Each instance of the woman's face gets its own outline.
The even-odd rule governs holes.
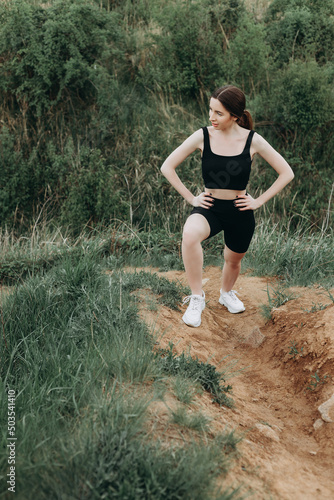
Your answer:
[[[221,103],[218,99],[212,98],[211,97],[210,102],[209,118],[211,122],[213,127],[218,130],[223,130],[232,126],[236,122],[236,117],[232,116]]]

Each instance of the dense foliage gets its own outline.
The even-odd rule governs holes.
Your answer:
[[[333,78],[334,5],[330,0],[272,0],[265,12],[259,12],[241,0],[174,0],[140,0],[136,2],[111,0],[52,0],[47,3],[25,0],[0,3],[0,215],[2,223],[24,228],[42,212],[77,231],[85,225],[107,224],[121,221],[144,228],[162,225],[172,231],[178,230],[189,208],[161,175],[160,166],[169,153],[192,132],[207,123],[208,96],[213,89],[223,84],[232,83],[242,87],[248,97],[248,107],[255,118],[257,131],[286,157],[296,174],[294,182],[273,200],[276,217],[298,214],[320,224],[328,214],[332,187],[333,111]],[[194,193],[202,189],[199,157],[195,153],[180,169],[182,179]],[[254,165],[250,188],[255,195],[268,187],[276,174],[259,158]]]

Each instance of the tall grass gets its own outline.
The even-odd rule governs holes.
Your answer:
[[[121,270],[123,265],[154,266],[164,271],[183,268],[181,251],[182,223],[178,232],[172,233],[167,225],[162,226],[157,230],[150,226],[147,231],[140,230],[125,223],[117,223],[108,227],[101,226],[93,231],[83,230],[77,237],[65,230],[51,224],[42,223],[33,225],[31,237],[23,236],[16,237],[14,231],[4,230],[0,233],[0,258],[1,262],[0,277],[2,283],[12,285],[27,277],[43,273],[50,269],[67,256],[78,258],[85,255],[90,255],[110,268]],[[324,224],[317,229],[310,223],[305,222],[292,229],[291,220],[273,221],[267,214],[256,213],[257,226],[249,249],[242,263],[242,271],[251,271],[254,275],[265,276],[277,276],[284,280],[288,286],[298,285],[307,286],[318,282],[333,287],[334,263],[334,235],[331,227]],[[204,255],[204,265],[223,265],[224,238],[222,233],[203,243]],[[159,282],[158,288],[163,285]],[[131,281],[136,279],[133,275]]]
[[[183,410],[171,417],[175,425],[183,425],[196,434],[196,440],[175,448],[161,443],[158,436],[151,442],[147,436],[147,409],[151,401],[159,397],[152,384],[169,376],[190,381],[211,392],[216,402],[231,407],[232,401],[226,396],[231,387],[224,385],[226,377],[211,365],[185,355],[175,356],[171,348],[161,353],[154,348],[155,337],[139,319],[134,289],[148,289],[160,296],[159,301],[175,310],[187,290],[177,282],[171,282],[151,272],[124,273],[122,266],[132,263],[169,269],[170,265],[183,269],[180,251],[180,235],[163,230],[143,232],[125,225],[86,232],[74,237],[57,228],[36,223],[30,239],[4,230],[1,237],[2,284],[10,275],[11,293],[2,297],[1,311],[0,374],[1,420],[6,421],[7,388],[15,389],[17,396],[16,416],[19,451],[17,458],[17,484],[18,498],[26,499],[35,498],[118,498],[123,495],[133,498],[236,498],[237,491],[219,492],[215,490],[215,478],[224,471],[236,449],[237,438],[222,436],[212,445],[207,433],[209,423],[204,416],[198,415],[193,419]],[[244,269],[258,275],[277,276],[287,285],[308,285],[317,282],[330,288],[333,284],[333,236],[331,229],[324,227],[316,232],[305,226],[291,232],[289,224],[274,224],[267,220],[260,220],[251,246],[244,261]],[[223,237],[216,237],[203,244],[205,251],[205,264],[222,264]],[[7,467],[6,428],[1,427],[0,478],[4,480]],[[220,449],[218,443],[230,443]],[[189,471],[196,467],[196,475]]]
[[[334,234],[330,227],[316,230],[313,225],[305,223],[298,224],[295,228],[291,229],[291,220],[274,221],[264,214],[256,213],[257,225],[254,236],[248,251],[242,262],[242,270],[251,272],[255,275],[279,277],[285,281],[288,286],[307,286],[316,283],[333,286],[334,266]],[[148,232],[142,231],[128,232],[125,226],[122,231],[113,234],[113,258],[118,255],[122,262],[140,266],[147,265],[157,266],[162,270],[183,269],[181,250],[182,231],[170,234],[167,230],[163,230]],[[202,243],[204,254],[204,265],[223,265],[224,238],[222,233]]]
[[[163,293],[164,303],[173,304],[171,297],[181,293],[179,286],[147,273],[127,276],[107,267],[107,261],[97,257],[97,253],[82,251],[81,255],[64,254],[61,261],[48,270],[26,279],[21,284],[17,284],[1,304],[2,336],[0,343],[0,417],[2,422],[6,421],[8,388],[16,391],[16,434],[17,438],[16,479],[16,496],[21,499],[56,499],[131,498],[135,499],[206,498],[228,499],[237,497],[236,491],[217,491],[214,478],[223,473],[236,449],[237,439],[230,435],[222,436],[210,444],[207,434],[194,435],[193,440],[178,447],[162,445],[160,436],[148,439],[147,428],[148,424],[147,408],[155,396],[152,382],[166,377],[161,359],[154,350],[155,337],[139,318],[137,307],[131,292],[134,288],[150,287]],[[0,480],[5,484],[7,470],[6,425],[1,427]],[[3,489],[2,498],[8,497]],[[220,447],[223,442],[229,446]]]
[[[244,268],[250,268],[255,275],[266,276],[277,276],[284,280],[287,285],[295,285],[306,286],[318,283],[334,286],[334,233],[330,230],[325,231],[319,230],[314,232],[311,227],[304,224],[291,231],[288,224],[279,223],[268,226],[267,221],[262,221],[257,228],[250,248],[245,258]]]

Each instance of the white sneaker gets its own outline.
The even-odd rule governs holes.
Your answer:
[[[201,314],[205,307],[205,294],[202,290],[202,296],[198,295],[191,295],[184,298],[182,305],[186,304],[190,300],[189,306],[188,307],[182,318],[185,324],[189,326],[198,327],[201,323]]]
[[[231,313],[239,313],[245,311],[245,308],[243,302],[242,302],[237,298],[235,294],[237,293],[236,291],[232,290],[228,292],[222,292],[222,290],[220,290],[220,294],[219,303],[227,307],[228,311]]]

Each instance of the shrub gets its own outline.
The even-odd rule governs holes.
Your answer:
[[[24,158],[23,152],[15,147],[15,137],[6,126],[0,131],[0,158],[1,162],[0,175],[0,218],[3,223],[15,220],[18,208],[27,215],[31,215],[31,200],[36,194],[36,189],[34,181],[33,162]]]
[[[138,82],[153,89],[159,88],[169,91],[172,96],[181,95],[187,98],[203,98],[208,89],[219,86],[224,78],[228,76],[228,69],[223,59],[223,53],[227,38],[223,24],[226,24],[228,29],[236,25],[240,10],[240,2],[231,0],[226,4],[219,3],[220,11],[217,5],[207,2],[192,4],[181,2],[166,6],[157,17],[162,32],[150,35],[148,43],[153,47],[146,65],[138,70]]]
[[[43,204],[53,208],[56,216],[63,215],[62,221],[78,226],[101,217],[101,222],[110,219],[116,209],[123,216],[121,205],[113,168],[108,166],[105,159],[101,160],[98,147],[119,132],[115,118],[119,112],[122,92],[112,75],[122,49],[115,49],[114,42],[116,38],[122,48],[122,36],[119,31],[119,16],[116,12],[108,13],[84,0],[58,0],[46,5],[35,5],[23,0],[15,0],[9,4],[0,4],[0,58],[0,90],[3,96],[0,118],[5,125],[1,132],[0,214],[2,222],[11,224],[19,219],[23,222],[33,217]],[[60,206],[65,198],[65,202],[60,211]],[[87,150],[97,150],[91,154]]]
[[[229,82],[241,86],[249,97],[248,105],[256,119],[258,132],[266,125],[264,136],[286,157],[298,174],[292,186],[297,186],[296,210],[301,211],[305,202],[313,219],[321,216],[328,205],[332,143],[332,98],[330,89],[333,81],[332,49],[333,31],[333,6],[330,0],[272,0],[263,22],[247,12],[241,0],[199,0],[195,2],[147,0],[121,2],[117,0],[54,0],[44,3],[28,0],[0,1],[0,121],[2,128],[0,132],[0,215],[2,224],[20,224],[24,230],[40,211],[74,227],[108,221],[116,215],[125,222],[142,228],[162,226],[171,231],[179,230],[190,208],[161,175],[160,166],[169,153],[197,128],[207,124],[207,96],[216,87]],[[182,164],[181,180],[195,193],[201,188],[200,159],[198,152]],[[259,176],[252,176],[251,189],[262,190],[274,177],[274,172],[264,174],[260,163]],[[275,203],[290,195],[291,186],[275,199]]]
[[[229,78],[233,80],[247,94],[252,94],[258,92],[266,81],[266,74],[268,62],[268,57],[269,47],[266,41],[266,34],[263,24],[259,23],[255,23],[251,16],[244,14],[239,21],[238,29],[230,41],[230,48],[226,52],[226,65],[229,70]]]
[[[269,112],[274,122],[280,125],[281,129],[295,133],[306,134],[320,128],[332,119],[332,114],[334,110],[331,85],[332,76],[330,67],[324,66],[320,66],[314,61],[309,61],[304,63],[300,61],[291,62],[272,82],[270,95]]]
[[[65,199],[61,208],[61,216],[64,223],[69,223],[74,230],[80,231],[80,228],[87,223],[107,222],[114,217],[125,219],[128,211],[118,177],[117,171],[112,165],[108,165],[105,158],[101,155],[101,151],[82,148],[79,157],[74,157],[71,170],[66,181],[65,192]]]
[[[91,69],[100,64],[99,60],[107,49],[107,44],[117,36],[117,15],[107,15],[97,7],[81,0],[64,1],[60,0],[45,8],[41,6],[34,6],[22,0],[15,0],[9,5],[1,5],[0,10],[0,17],[2,28],[0,32],[0,52],[2,59],[0,70],[0,88],[8,96],[8,102],[18,110],[40,116],[61,102],[66,103],[66,109],[73,109],[76,105],[85,106],[89,105],[96,91],[93,73]]]
[[[270,5],[268,9],[266,19],[268,40],[272,49],[272,55],[279,67],[288,62],[290,58],[299,58],[304,59],[309,56],[315,57],[319,63],[325,63],[333,60],[333,47],[334,25],[333,18],[334,10],[333,3],[329,0],[274,0]]]
[[[334,146],[332,137],[334,105],[332,95],[332,76],[331,68],[327,66],[320,66],[314,61],[290,61],[289,65],[273,80],[269,91],[266,96],[262,95],[261,106],[261,115],[257,118],[271,123],[273,127],[271,132],[266,132],[265,136],[281,153],[291,165],[295,173],[295,178],[288,189],[290,198],[295,192],[294,205],[290,207],[287,216],[291,215],[290,211],[310,218],[313,223],[327,211],[332,184],[331,163],[331,152]],[[264,189],[273,179],[273,170],[260,166],[258,188]]]

